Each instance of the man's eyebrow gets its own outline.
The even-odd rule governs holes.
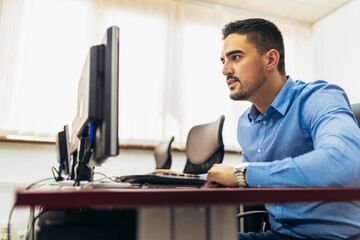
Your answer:
[[[228,57],[235,54],[241,54],[245,53],[241,50],[235,50],[228,52],[224,55],[226,55],[226,57]],[[221,57],[220,61],[221,60],[222,61],[225,59]]]
[[[235,54],[240,54],[238,53],[242,54],[245,53],[241,50],[235,50],[231,51],[227,53],[226,54],[227,58],[228,57]]]

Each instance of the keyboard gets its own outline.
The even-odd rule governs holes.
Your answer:
[[[123,175],[125,176],[116,177],[115,181],[121,182],[125,182],[135,184],[139,184],[162,185],[175,185],[196,186],[201,186],[205,185],[206,181],[207,180],[201,179],[199,175],[191,174],[180,174],[158,173],[150,173],[149,174],[145,174]]]

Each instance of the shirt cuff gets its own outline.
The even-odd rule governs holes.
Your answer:
[[[253,187],[257,187],[270,186],[269,177],[269,175],[270,163],[264,162],[252,162],[247,166],[246,171],[246,177],[248,186]]]

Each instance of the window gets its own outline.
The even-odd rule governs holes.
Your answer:
[[[231,20],[245,18],[238,14],[179,1],[159,0],[112,0],[5,0],[1,9],[0,30],[0,135],[10,134],[53,137],[66,124],[70,125],[75,115],[77,96],[77,85],[86,56],[91,45],[98,43],[106,28],[116,24],[120,29],[120,106],[119,131],[120,143],[154,143],[175,136],[178,143],[185,144],[188,132],[192,126],[213,121],[223,114],[226,118],[223,132],[225,148],[239,148],[236,139],[236,129],[237,119],[250,104],[246,102],[235,102],[230,100],[227,86],[221,72],[222,65],[219,60],[222,45],[221,32],[222,26]],[[311,32],[303,27],[292,27],[299,34]],[[299,43],[294,37],[291,43],[294,49]],[[302,59],[294,58],[296,62]]]

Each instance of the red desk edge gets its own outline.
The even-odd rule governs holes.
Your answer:
[[[17,190],[15,196],[15,206],[38,206],[59,208],[64,207],[123,207],[127,208],[132,207],[136,207],[192,205],[198,206],[211,205],[231,205],[261,203],[275,203],[328,202],[349,201],[360,200],[360,187],[313,187],[311,188],[175,188],[127,189],[60,189],[54,190],[50,189],[30,190]]]

